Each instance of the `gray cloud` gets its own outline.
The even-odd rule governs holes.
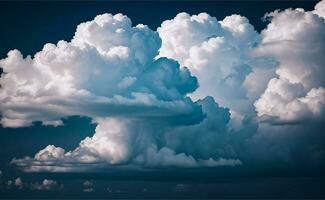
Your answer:
[[[83,182],[83,192],[93,192],[94,190],[93,186],[93,182],[91,181],[87,181]]]
[[[23,187],[23,183],[21,178],[19,177],[14,180],[14,184],[17,188],[22,189]]]
[[[124,166],[135,169],[139,168],[180,167],[190,168],[197,167],[234,166],[243,164],[240,160],[231,158],[235,155],[220,154],[216,153],[211,154],[209,149],[202,148],[196,149],[199,152],[192,152],[185,149],[180,149],[176,152],[175,150],[176,146],[170,145],[168,140],[172,139],[181,143],[182,139],[175,132],[174,136],[168,135],[171,128],[176,128],[167,124],[153,121],[139,120],[120,118],[99,118],[96,120],[97,126],[94,135],[83,140],[76,149],[67,152],[62,148],[51,145],[40,151],[32,158],[28,157],[21,159],[13,159],[11,163],[27,172],[49,171],[58,172],[96,170],[104,170],[110,167],[122,167]],[[229,118],[229,113],[227,109],[216,107],[214,115],[207,115],[203,122],[207,120],[213,121],[209,118],[224,117]],[[195,128],[190,125],[186,125],[178,131],[188,128],[189,129],[193,128],[193,134],[200,134],[201,128]],[[213,98],[204,101],[214,104]],[[227,124],[227,119],[221,122]],[[166,140],[163,138],[166,134]],[[227,160],[224,156],[229,157]],[[156,127],[160,127],[158,131]]]
[[[31,183],[30,188],[34,190],[45,190],[49,191],[50,190],[57,189],[63,186],[64,185],[59,185],[57,182],[57,181],[49,179],[44,179],[41,183],[35,182],[36,183]]]

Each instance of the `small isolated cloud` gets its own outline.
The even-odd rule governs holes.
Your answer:
[[[9,189],[13,186],[14,182],[12,180],[8,180],[6,183],[7,188]]]
[[[185,192],[189,189],[188,188],[186,185],[182,184],[177,184],[174,188],[175,191],[178,192]]]
[[[21,178],[19,177],[14,180],[14,184],[17,188],[22,189],[23,187],[23,182]]]
[[[34,190],[47,190],[47,191],[59,188],[60,187],[58,183],[57,182],[57,181],[49,179],[44,179],[41,183],[35,182],[37,183],[31,183],[30,188]]]
[[[93,192],[94,190],[93,186],[93,182],[91,181],[85,181],[83,184],[83,192]]]

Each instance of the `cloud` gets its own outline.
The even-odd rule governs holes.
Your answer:
[[[23,183],[21,178],[19,177],[15,179],[14,184],[17,188],[22,189],[23,187]]]
[[[49,179],[44,179],[41,183],[35,182],[37,183],[31,183],[30,187],[32,188],[30,189],[37,190],[47,190],[47,191],[55,189],[59,187],[58,183],[57,182],[57,181]],[[61,186],[62,188],[62,185]]]
[[[325,39],[324,35],[325,25],[321,12],[324,1],[320,1],[315,7],[314,11],[306,11],[302,9],[288,9],[281,11],[275,11],[266,15],[266,19],[270,21],[266,29],[261,32],[262,42],[260,46],[255,50],[255,54],[263,56],[270,56],[276,59],[278,63],[275,73],[270,79],[267,86],[258,99],[254,104],[257,112],[257,120],[264,123],[260,123],[255,134],[247,141],[246,150],[246,159],[241,157],[245,162],[276,163],[297,169],[311,169],[324,166],[324,135],[323,137],[324,128],[323,124],[324,120],[325,101],[324,90],[324,80],[323,75],[325,71],[324,65]]]
[[[71,151],[66,152],[64,149],[50,145],[37,153],[33,158],[27,157],[20,159],[13,159],[11,163],[23,170],[27,172],[38,172],[45,171],[56,172],[100,170],[104,170],[111,167],[125,167],[134,169],[143,168],[150,168],[183,167],[187,168],[200,167],[233,166],[241,165],[243,163],[239,159],[225,158],[221,157],[221,154],[209,154],[210,150],[206,148],[197,146],[194,157],[190,155],[191,152],[184,148],[170,145],[164,138],[174,126],[166,125],[160,122],[119,118],[99,118],[96,120],[97,126],[94,135],[86,138],[82,140],[77,148]],[[223,108],[215,107],[214,117],[208,113],[204,120],[214,121],[209,118],[220,117],[224,115],[229,118],[228,110]],[[191,134],[201,134],[202,128],[191,127],[191,125],[185,125],[179,131],[180,134],[183,129],[192,129]],[[178,136],[176,133],[172,135],[168,135],[168,140],[181,142],[182,138]],[[212,104],[216,104],[211,97],[202,102],[208,101]],[[229,121],[220,119],[225,124]],[[230,156],[227,154],[222,154],[222,156]],[[156,127],[161,128],[158,131]],[[176,148],[177,152],[173,149]]]
[[[278,79],[274,78],[269,82],[269,86],[259,100],[255,104],[258,111],[258,114],[262,121],[266,121],[274,124],[299,123],[303,123],[310,120],[315,121],[322,120],[324,114],[325,104],[325,88],[321,87],[317,88],[312,88],[305,96],[303,85],[296,83],[291,83],[286,79]]]
[[[17,179],[5,181],[7,182],[5,183],[7,187],[7,189],[15,188],[19,189],[23,189],[23,188],[25,184],[20,177],[15,178]]]
[[[139,156],[135,158],[135,162],[150,168],[174,167],[190,168],[201,167],[207,167],[230,166],[235,166],[243,164],[239,159],[228,159],[220,158],[217,160],[210,158],[206,160],[200,159],[196,160],[194,157],[186,155],[185,153],[176,154],[175,151],[167,147],[163,147],[158,152],[156,146],[148,148],[146,153]]]
[[[272,56],[279,62],[279,66],[276,71],[276,76],[270,80],[266,89],[259,99],[255,103],[257,114],[262,120],[277,124],[289,123],[298,123],[307,122],[311,120],[322,120],[324,115],[325,101],[325,83],[323,75],[325,74],[324,60],[325,46],[325,19],[313,13],[321,12],[322,6],[324,2],[320,2],[317,6],[314,12],[309,12],[302,9],[289,9],[282,11],[275,11],[265,16],[271,18],[271,22],[266,29],[262,31],[262,43],[257,52],[262,55]]]
[[[6,183],[8,189],[9,188],[10,189],[13,184],[13,181],[12,180],[8,180]]]
[[[94,191],[93,186],[93,182],[91,181],[85,181],[83,184],[84,189],[83,187],[83,192],[93,192]]]
[[[168,130],[165,136],[166,140],[167,146],[180,152],[184,152],[190,155],[204,159],[223,157],[236,157],[236,155],[233,144],[232,139],[237,137],[228,130],[228,126],[230,119],[231,115],[229,109],[221,107],[216,103],[212,97],[207,97],[203,99],[198,101],[197,103],[202,106],[202,111],[206,114],[206,118],[198,124],[193,125],[173,127],[173,128]]]
[[[1,124],[5,127],[17,127],[28,126],[36,121],[40,121],[45,125],[62,126],[62,118],[75,115],[94,117],[120,116],[157,118],[161,117],[189,115],[193,112],[201,112],[186,95],[197,88],[197,81],[186,68],[180,68],[177,62],[166,58],[154,59],[158,52],[161,42],[158,33],[143,25],[132,26],[130,19],[121,14],[104,14],[96,16],[94,20],[79,24],[71,42],[60,41],[56,44],[45,44],[43,49],[32,57],[28,55],[25,59],[18,50],[13,50],[8,53],[8,57],[0,60],[0,67],[4,70],[0,80]]]
[[[256,133],[247,142],[246,148],[242,151],[246,151],[245,155],[247,158],[239,157],[247,163],[252,162],[264,163],[265,166],[274,166],[271,168],[284,167],[282,166],[299,171],[301,170],[306,171],[315,172],[316,169],[322,169],[325,165],[325,154],[324,147],[325,143],[324,132],[325,124],[320,122],[316,123],[303,123],[277,126],[267,123],[260,124]]]
[[[188,191],[188,186],[183,184],[177,184],[174,188],[175,191],[178,192],[184,192]]]
[[[315,7],[315,9],[316,10],[312,11],[321,17],[325,18],[325,1],[321,1],[317,3]]]
[[[60,186],[57,182],[57,181],[49,179],[45,179],[41,182],[24,182],[23,183],[22,178],[19,177],[14,180],[8,180],[6,184],[7,184],[7,188],[10,189],[13,187],[20,189],[24,189],[37,190],[45,190],[49,191],[50,190],[59,189],[63,187],[63,186],[61,183]]]
[[[159,56],[165,56],[179,61],[181,65],[189,68],[191,72],[198,78],[199,88],[190,96],[195,99],[199,99],[208,96],[212,96],[223,106],[225,106],[243,115],[251,114],[248,109],[251,105],[247,93],[249,88],[244,85],[245,80],[247,76],[255,71],[254,67],[261,63],[269,65],[268,68],[274,68],[274,61],[264,58],[257,58],[251,52],[259,45],[261,38],[254,28],[245,17],[238,15],[233,15],[225,17],[221,22],[206,13],[201,13],[197,15],[190,15],[186,13],[180,13],[173,19],[164,21],[157,31],[162,39],[162,46],[159,51]],[[265,88],[268,80],[264,80],[259,76],[261,88],[264,82]],[[266,67],[257,69],[264,72]]]

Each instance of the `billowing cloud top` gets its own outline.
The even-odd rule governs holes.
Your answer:
[[[181,115],[191,113],[195,109],[192,101],[184,95],[193,91],[197,88],[197,81],[186,68],[180,69],[178,63],[172,60],[164,58],[155,60],[161,41],[157,33],[142,25],[132,26],[130,19],[120,14],[115,15],[106,14],[97,16],[93,21],[80,24],[71,42],[59,41],[57,45],[51,44],[46,44],[42,51],[38,52],[34,57],[28,56],[24,58],[18,50],[9,51],[7,58],[0,61],[0,65],[5,73],[1,77],[1,84],[2,88],[0,92],[1,109],[1,125],[11,127],[27,126],[36,121],[41,121],[46,125],[60,125],[62,117],[77,115],[93,117],[121,115],[127,115],[149,117],[159,117]]]
[[[0,65],[4,72],[1,76],[0,104],[1,124],[5,127],[31,126],[34,121],[40,121],[45,125],[62,125],[61,119],[75,115],[91,117],[97,125],[94,135],[81,141],[78,147],[70,151],[50,144],[33,157],[12,160],[12,164],[28,172],[43,171],[61,172],[74,171],[101,170],[116,166],[130,169],[153,168],[238,166],[253,159],[280,160],[286,162],[295,162],[293,152],[285,149],[295,148],[295,153],[304,150],[309,160],[325,158],[322,141],[316,140],[323,131],[320,124],[324,122],[325,100],[325,57],[325,38],[324,1],[318,3],[313,11],[306,11],[302,9],[289,9],[266,14],[265,19],[270,21],[268,26],[259,34],[244,16],[232,15],[220,21],[206,13],[195,15],[180,13],[173,19],[164,21],[156,32],[143,25],[132,26],[131,19],[121,14],[105,14],[97,16],[93,20],[79,25],[71,42],[60,41],[56,44],[46,44],[42,50],[34,55],[24,58],[18,50],[9,51],[7,58],[1,60]],[[286,138],[290,143],[281,140]],[[306,134],[305,128],[311,132]]]
[[[246,77],[252,70],[252,64],[255,60],[250,54],[251,49],[258,45],[261,39],[260,35],[255,31],[253,26],[249,22],[247,18],[237,15],[231,15],[220,21],[213,17],[205,13],[191,16],[185,13],[181,13],[171,20],[164,21],[158,30],[159,34],[162,39],[162,45],[159,56],[164,56],[178,60],[182,66],[187,66],[191,71],[198,78],[200,86],[192,96],[195,100],[207,96],[212,96],[223,105],[235,110],[243,110],[242,103],[247,99],[246,88],[242,85]]]
[[[325,71],[325,59],[323,55],[325,54],[325,25],[324,18],[316,13],[321,13],[323,1],[316,6],[315,12],[308,12],[301,9],[289,9],[282,12],[276,11],[265,16],[273,19],[266,29],[262,31],[263,39],[261,47],[258,48],[258,53],[275,57],[279,62],[279,66],[276,71],[277,77],[272,78],[269,82],[267,87],[260,99],[255,102],[256,109],[260,117],[264,120],[268,120],[273,123],[294,123],[311,120],[317,120],[322,119],[324,115],[325,97],[325,81],[324,77]]]

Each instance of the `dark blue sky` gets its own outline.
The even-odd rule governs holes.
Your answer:
[[[224,168],[207,170],[198,169],[185,171],[181,170],[163,172],[159,171],[151,172],[126,172],[120,171],[108,173],[58,174],[25,174],[15,169],[8,164],[13,157],[20,158],[27,155],[32,156],[47,145],[52,144],[68,149],[74,149],[82,139],[92,134],[96,126],[88,118],[72,117],[64,120],[64,126],[54,127],[43,126],[39,123],[35,123],[32,127],[15,129],[0,127],[0,168],[3,172],[2,180],[12,179],[19,176],[28,181],[33,181],[48,177],[61,181],[71,189],[65,189],[63,193],[56,192],[40,194],[22,190],[21,191],[0,189],[0,197],[51,197],[106,197],[105,189],[107,185],[125,190],[123,194],[115,194],[111,197],[155,197],[159,196],[164,198],[175,197],[259,197],[325,197],[321,189],[325,182],[323,176],[323,168],[311,171],[305,168],[282,166],[277,163],[267,166],[259,166],[259,163],[233,169]],[[220,20],[229,15],[236,13],[247,17],[259,33],[266,26],[266,22],[261,20],[265,13],[280,9],[301,7],[307,10],[312,10],[316,1],[194,1],[138,1],[54,2],[18,2],[0,2],[0,58],[4,58],[9,50],[18,49],[25,55],[31,55],[40,50],[45,43],[55,43],[60,40],[70,41],[75,32],[76,26],[82,22],[92,20],[96,15],[104,13],[123,13],[131,19],[134,25],[140,23],[148,25],[151,29],[156,30],[164,20],[172,18],[180,12],[186,12],[190,14],[197,14],[201,12],[206,12]],[[99,192],[88,196],[80,196],[83,180],[95,180]],[[149,192],[138,194],[144,188],[149,188]],[[314,178],[306,179],[297,178],[307,175]],[[290,177],[293,179],[277,179],[273,177]],[[185,183],[184,188],[176,185]],[[134,180],[139,182],[130,182]]]
[[[86,1],[78,2],[40,2],[1,2],[0,19],[3,26],[2,30],[0,34],[1,38],[0,43],[1,47],[0,56],[5,57],[8,51],[12,49],[19,49],[24,55],[33,54],[41,49],[44,44],[49,42],[55,43],[59,40],[70,40],[74,34],[76,26],[82,22],[89,21],[99,14],[108,13],[122,13],[126,15],[131,19],[134,25],[141,23],[147,25],[154,30],[159,27],[162,21],[173,18],[180,12],[186,12],[190,14],[196,14],[202,12],[206,12],[220,20],[229,15],[234,14],[239,14],[247,17],[258,31],[262,30],[266,25],[261,20],[265,13],[273,11],[277,9],[295,8],[299,7],[308,10],[312,10],[317,1],[214,1],[175,1],[167,3],[163,1],[102,1],[90,2]]]

